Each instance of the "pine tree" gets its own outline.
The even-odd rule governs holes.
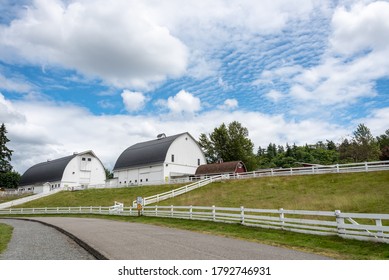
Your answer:
[[[11,150],[6,146],[7,144],[10,140],[6,137],[7,131],[5,126],[3,122],[0,128],[0,172],[4,173],[12,171],[13,167],[10,163],[13,150]]]

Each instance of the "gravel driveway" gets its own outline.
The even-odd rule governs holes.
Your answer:
[[[0,223],[11,225],[14,228],[11,240],[6,251],[0,254],[0,259],[7,260],[90,260],[95,258],[70,238],[62,233],[55,229],[36,222],[12,219],[0,219]]]

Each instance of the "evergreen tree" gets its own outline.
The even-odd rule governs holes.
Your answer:
[[[3,173],[12,171],[13,168],[11,164],[10,165],[11,158],[13,151],[8,148],[7,144],[10,140],[6,137],[7,131],[5,126],[4,123],[0,126],[0,172],[4,172]]]

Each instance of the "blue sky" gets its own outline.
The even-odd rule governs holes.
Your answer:
[[[256,149],[271,142],[279,144],[293,143],[304,144],[328,139],[338,142],[349,136],[359,123],[364,122],[375,135],[382,134],[389,126],[389,1],[288,1],[284,0],[266,1],[159,1],[117,0],[108,6],[101,0],[52,0],[20,1],[0,0],[0,121],[7,124],[11,147],[15,150],[12,163],[19,173],[38,162],[92,149],[108,168],[112,168],[117,158],[125,148],[140,141],[149,140],[163,132],[169,135],[188,131],[197,139],[200,133],[209,133],[223,122],[239,121],[248,128]]]

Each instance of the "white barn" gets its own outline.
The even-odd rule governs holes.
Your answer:
[[[145,185],[167,183],[173,178],[194,175],[198,166],[207,163],[203,151],[197,142],[188,132],[166,137],[164,134],[159,135],[158,139],[144,142],[138,143],[128,148],[121,154],[117,160],[113,170],[115,178],[119,186],[136,185]]]
[[[36,193],[48,192],[54,189],[62,187],[72,188],[81,187],[85,188],[89,186],[105,185],[106,175],[104,167],[102,163],[92,151],[86,151],[81,153],[74,153],[73,155],[37,164],[29,168],[22,176],[19,185],[19,190],[30,190]]]

